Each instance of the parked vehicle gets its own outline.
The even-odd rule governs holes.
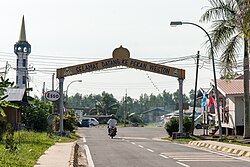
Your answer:
[[[99,124],[99,120],[98,122],[95,118],[87,118],[89,119],[89,123],[91,126],[95,126]]]
[[[194,127],[197,129],[202,129],[203,125],[203,123],[202,120],[203,122],[203,117],[201,116],[204,116],[200,113],[195,112],[197,113],[195,113],[194,122]],[[192,115],[193,115],[192,113],[189,117],[190,120],[192,120]]]
[[[196,129],[202,129],[203,125],[203,121],[202,123],[203,120],[203,117],[202,116],[204,115],[200,114],[198,114],[196,115],[195,113],[194,126]],[[192,117],[191,118],[192,120]]]
[[[90,122],[89,119],[85,118],[84,118],[78,122],[78,127],[89,127],[90,126]]]
[[[79,127],[84,127],[95,126],[99,124],[99,120],[98,122],[95,118],[85,117],[79,121],[78,124]]]

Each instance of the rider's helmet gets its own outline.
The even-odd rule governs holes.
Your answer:
[[[114,119],[115,119],[115,115],[113,114],[111,114],[111,118]]]

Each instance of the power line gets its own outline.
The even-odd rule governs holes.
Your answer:
[[[159,89],[156,85],[148,74],[146,71],[146,73],[147,77],[150,81],[156,90],[160,93],[161,93]]]

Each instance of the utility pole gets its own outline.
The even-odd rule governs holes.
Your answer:
[[[195,113],[196,103],[196,99],[197,85],[198,75],[199,61],[199,52],[198,50],[197,55],[196,72],[195,86],[194,95],[194,102],[193,106],[192,121],[191,129],[192,131],[192,136],[195,128],[194,125]]]
[[[125,103],[124,116],[124,127],[126,127],[126,122],[127,108],[127,88],[126,90],[125,99]]]
[[[52,101],[52,110],[51,108],[52,112],[52,120],[51,127],[52,125],[51,129],[52,127],[52,131],[54,131],[54,123],[55,125],[54,120],[54,115],[55,117],[54,110],[54,101]],[[52,76],[52,91],[54,91],[54,77],[55,73],[53,73]]]
[[[45,92],[46,94],[45,87],[45,82],[43,82],[42,95],[42,101],[45,102]]]
[[[54,77],[55,73],[53,73],[52,76],[52,91],[54,91]],[[54,102],[52,100],[52,113],[54,116]]]
[[[4,80],[6,80],[6,77],[8,69],[8,60],[6,63],[4,75]]]

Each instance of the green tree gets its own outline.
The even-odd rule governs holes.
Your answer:
[[[30,101],[31,105],[25,106],[23,109],[22,121],[24,124],[33,128],[33,130],[38,131],[46,131],[47,129],[47,118],[51,112],[51,104],[47,102],[40,101],[36,96],[32,101]]]
[[[0,79],[0,140],[1,142],[4,133],[6,132],[8,123],[4,117],[6,117],[4,110],[5,106],[6,107],[18,108],[19,107],[15,105],[10,102],[4,100],[8,97],[7,96],[6,94],[5,96],[6,88],[12,87],[14,86],[14,82],[10,82],[9,79],[7,79],[5,80],[2,76]],[[10,124],[9,126],[11,126]]]
[[[118,101],[114,98],[112,94],[109,94],[105,92],[102,92],[102,95],[100,100],[96,102],[96,108],[98,113],[101,114],[105,115],[116,114],[118,110],[119,106],[119,105]]]
[[[12,87],[14,86],[14,82],[10,82],[9,79],[7,79],[5,80],[2,76],[0,79],[0,116],[5,117],[5,114],[3,109],[4,107],[8,107],[8,106],[10,107],[17,108],[17,106],[11,103],[4,100],[5,98],[6,100],[7,96],[6,94],[5,96],[6,88]]]
[[[141,116],[136,113],[131,113],[129,114],[128,115],[128,120],[133,123],[135,123],[135,125],[142,124],[143,123],[143,119],[140,117]]]
[[[189,93],[190,105],[191,106],[193,107],[194,103],[194,94],[195,92],[192,88]],[[197,100],[196,98],[196,107],[201,106],[201,100]],[[197,94],[196,95],[197,97]]]
[[[145,93],[146,94],[142,94],[139,99],[139,101],[141,105],[141,109],[144,111],[151,109],[150,108],[150,106],[148,102],[149,102],[149,96]]]
[[[177,91],[173,93],[173,97],[174,101],[177,106],[176,105],[177,110],[179,107],[178,103],[179,105],[179,89],[177,89]],[[190,99],[188,97],[188,95],[187,97],[184,93],[183,96],[183,104],[189,104],[190,103]]]
[[[231,78],[235,75],[234,68],[236,67],[237,63],[236,59],[237,55],[242,49],[241,45],[243,44],[243,48],[244,56],[243,60],[244,64],[243,66],[244,70],[244,100],[245,104],[244,111],[245,116],[244,121],[244,138],[250,138],[250,122],[249,91],[249,51],[250,15],[250,0],[209,0],[211,7],[201,16],[201,21],[206,22],[212,22],[212,30],[210,34],[211,36],[215,52],[220,52],[222,53],[220,57],[222,70],[221,71],[224,78]]]
[[[163,100],[164,105],[162,105],[166,108],[174,109],[175,107],[175,102],[173,98],[173,94],[169,93],[171,92],[166,92],[165,89],[162,94]]]
[[[75,95],[68,98],[68,105],[73,108],[75,107],[79,107],[94,108],[96,107],[96,102],[101,100],[101,95],[93,95],[95,94],[86,95],[82,96],[84,95],[77,93]]]
[[[81,94],[77,93],[73,96],[69,97],[68,98],[66,103],[68,103],[65,105],[69,106],[66,108],[77,107],[81,107],[82,105],[83,98]]]

